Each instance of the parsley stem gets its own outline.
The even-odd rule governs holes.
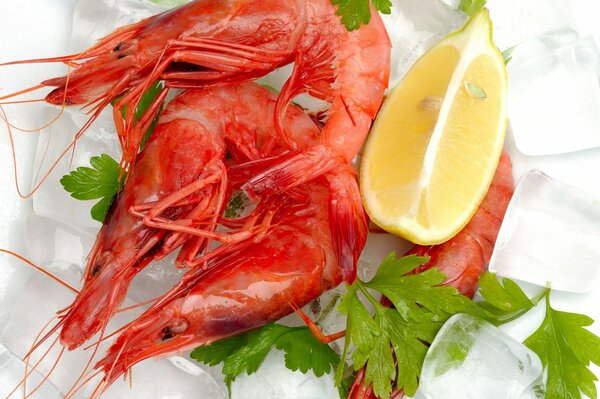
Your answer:
[[[327,305],[321,312],[321,313],[314,324],[319,324],[323,322],[323,321],[335,308],[340,298],[341,297],[339,293],[336,293]]]
[[[369,302],[371,302],[376,309],[382,305],[368,292],[367,288],[361,280],[357,280],[356,284],[357,282],[358,287],[363,294]]]

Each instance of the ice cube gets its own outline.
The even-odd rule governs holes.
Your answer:
[[[333,380],[333,372],[320,378],[316,377],[311,370],[306,375],[299,371],[293,372],[285,367],[284,353],[278,350],[272,350],[257,371],[249,376],[245,373],[236,378],[231,387],[231,399],[256,399],[275,398],[298,399],[338,399],[339,395]]]
[[[95,232],[100,228],[100,224],[91,218],[90,209],[97,201],[80,201],[73,198],[65,190],[59,182],[62,177],[78,167],[83,166],[90,167],[90,157],[108,154],[116,160],[120,159],[120,147],[112,119],[111,110],[105,110],[95,122],[82,135],[73,149],[63,153],[69,146],[75,134],[88,120],[89,116],[76,109],[69,109],[64,111],[64,115],[42,132],[38,143],[34,174],[34,181],[40,181],[46,172],[50,170],[54,162],[59,160],[56,166],[33,196],[33,204],[35,213],[49,217],[79,228],[90,229]]]
[[[449,399],[516,399],[535,398],[536,393],[541,391],[543,372],[542,363],[537,355],[522,344],[514,340],[496,327],[485,321],[469,315],[460,314],[452,317],[441,329],[427,353],[421,374],[420,385],[421,397],[428,399],[444,398]]]
[[[494,26],[494,41],[501,51],[505,50],[535,36],[559,29],[576,29],[578,24],[570,5],[570,0],[507,0],[499,2],[490,0],[487,4]]]
[[[390,87],[396,85],[418,58],[427,50],[446,35],[462,27],[467,19],[465,14],[450,7],[439,0],[392,0],[393,5],[391,14],[382,16],[385,25],[392,42],[392,50]]]
[[[7,349],[4,345],[0,344],[0,397],[7,397],[20,382],[24,375],[25,367],[25,363],[15,355]],[[39,390],[35,394],[30,397],[33,399],[62,399],[63,397],[55,387],[48,382],[43,384]],[[33,372],[27,381],[28,393],[32,392],[32,387],[36,387],[43,379],[42,375],[37,372]],[[18,390],[13,393],[13,398],[24,397],[23,389],[23,385]]]
[[[35,57],[55,56],[64,52],[70,29],[70,14],[73,1],[49,2],[42,0],[31,0],[26,2],[3,2],[0,14],[0,36],[7,39],[2,42],[0,54],[0,63]],[[1,118],[0,123],[0,219],[2,225],[0,232],[0,248],[13,250],[21,254],[25,254],[25,232],[23,220],[32,210],[31,199],[21,199],[16,190],[13,161],[15,154],[17,165],[17,179],[24,194],[28,192],[33,165],[37,135],[33,133],[21,133],[12,128],[16,151],[11,151],[6,123]],[[19,260],[6,254],[0,254],[0,333],[5,328],[19,294],[31,270]],[[0,70],[0,97],[37,84],[41,81],[62,71],[63,66],[56,64],[43,64],[3,66]],[[0,115],[5,116],[13,124],[21,128],[34,129],[45,122],[36,111],[39,107],[24,104],[8,105],[3,104]],[[23,99],[40,98],[40,93],[36,92],[19,98]]]
[[[597,175],[596,171],[600,168],[600,148],[590,149],[582,151],[560,154],[541,156],[529,156],[522,153],[516,148],[511,125],[509,124],[505,143],[505,147],[510,156],[513,163],[513,174],[515,181],[531,170],[538,169],[544,173],[554,178],[588,193],[600,199],[600,184],[594,184],[597,180]]]
[[[86,263],[86,259],[95,241],[94,235],[89,232],[69,225],[44,216],[32,214],[26,219],[26,243],[30,260],[62,279],[73,285],[78,285],[81,279],[83,269]]]
[[[144,302],[159,297],[163,295],[178,282],[186,271],[185,269],[180,269],[175,266],[175,259],[178,253],[174,253],[164,258],[152,262],[142,271],[135,277],[129,290],[128,297],[138,303]]]
[[[600,52],[594,39],[590,37],[574,41],[554,50],[552,46],[564,39],[556,40],[556,32],[553,38],[548,35],[535,39],[534,43],[545,43],[537,46],[537,53],[527,51],[526,59],[519,63],[509,64],[509,115],[516,145],[521,152],[528,155],[540,155],[564,153],[600,146],[600,93],[598,68],[600,64]],[[527,44],[530,48],[533,44],[528,40]]]
[[[576,292],[588,292],[597,287],[600,280],[600,268],[597,263],[600,256],[600,201],[538,171],[532,171],[524,176],[519,182],[505,216],[490,264],[490,269],[502,276],[521,280],[555,289]]]

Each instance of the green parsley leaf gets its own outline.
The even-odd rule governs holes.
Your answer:
[[[501,52],[501,53],[506,66],[512,59],[512,54],[514,50],[515,47],[511,47]]]
[[[422,320],[423,317],[430,318],[432,314],[423,311],[423,307],[440,316],[451,315],[464,310],[468,301],[455,288],[447,286],[439,286],[446,280],[446,276],[435,268],[430,269],[418,274],[408,274],[419,266],[428,262],[430,258],[417,257],[413,255],[397,259],[393,253],[383,262],[374,278],[369,282],[365,284],[367,287],[378,291],[385,295],[393,304],[405,320]]]
[[[160,93],[164,86],[162,82],[156,82],[142,95],[135,112],[134,121],[137,123],[141,117],[152,104],[153,102]],[[140,144],[140,151],[144,148],[149,138],[156,126],[160,112],[155,117],[147,131],[145,132]],[[127,110],[127,105],[121,109],[121,116],[125,119]],[[120,97],[119,97],[113,101],[113,105],[117,102]]]
[[[249,374],[256,372],[270,351],[274,347],[285,352],[285,366],[291,370],[306,373],[311,369],[318,378],[330,372],[332,366],[336,366],[339,362],[339,357],[329,346],[318,341],[307,327],[288,327],[277,324],[269,324],[258,330],[218,341],[210,345],[198,347],[191,353],[191,357],[196,360],[212,366],[223,362],[223,372],[228,388],[236,377],[245,372]]]
[[[487,0],[461,0],[458,9],[464,11],[470,18],[476,14],[486,6]]]
[[[590,361],[600,366],[600,337],[596,336],[585,328],[593,323],[592,319],[584,315],[559,311],[552,308],[550,304],[549,294],[546,294],[546,315],[541,325],[536,332],[525,341],[525,345],[538,354],[544,366],[548,368],[548,378],[546,392],[546,399],[581,399],[581,392],[591,398],[598,398],[595,383],[597,377],[589,370]]]
[[[337,10],[336,14],[341,17],[341,21],[349,32],[357,29],[363,24],[368,24],[371,19],[370,0],[331,0],[332,4],[337,5]],[[390,14],[392,6],[391,0],[373,0],[373,5],[376,10],[384,14]]]
[[[239,191],[232,195],[228,203],[224,212],[224,218],[239,218],[250,204],[250,201],[243,191]]]
[[[479,315],[495,325],[500,325],[516,319],[532,309],[542,297],[532,300],[524,293],[517,283],[504,277],[500,282],[495,274],[486,272],[481,277],[479,281],[481,295],[485,300],[481,302],[477,302],[477,305],[487,313],[487,315]]]
[[[72,197],[81,200],[90,200],[101,199],[93,208],[91,212],[93,219],[98,221],[103,222],[117,193],[122,189],[122,181],[124,180],[119,178],[124,174],[119,164],[107,154],[93,157],[90,160],[91,167],[80,167],[61,178],[60,182],[66,191],[70,193]]]

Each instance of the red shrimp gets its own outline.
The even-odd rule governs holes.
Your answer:
[[[339,22],[335,7],[330,0],[307,0],[307,26],[296,55],[293,73],[284,86],[277,105],[277,123],[279,136],[286,139],[286,133],[283,127],[283,116],[291,100],[303,92],[329,102],[328,119],[323,128],[320,141],[306,150],[297,147],[287,138],[287,147],[302,151],[250,180],[243,188],[250,198],[276,193],[305,182],[331,170],[341,163],[350,163],[357,154],[369,131],[372,121],[380,108],[389,78],[391,43],[379,14],[371,7],[372,18],[369,24],[350,32]]]
[[[45,87],[56,87],[46,98],[47,102],[59,105],[82,105],[93,108],[92,120],[97,117],[101,110],[124,93],[114,106],[115,119],[123,148],[123,164],[127,165],[135,159],[145,128],[151,123],[166,95],[169,88],[191,88],[212,84],[252,79],[265,74],[280,66],[291,62],[306,27],[305,0],[196,0],[177,8],[118,29],[84,52],[69,56],[7,63],[3,65],[44,62],[63,62],[71,68],[68,76],[46,80],[39,85],[10,95],[0,96],[1,100]],[[134,125],[135,110],[144,91],[157,80],[165,81],[166,86],[137,125]],[[126,109],[125,121],[120,115],[122,109]]]
[[[334,249],[337,231],[346,227],[331,225],[332,214],[345,207],[354,214],[352,220],[356,249],[360,253],[366,241],[367,221],[360,200],[355,171],[349,166],[338,169],[336,174],[320,178],[309,185],[296,187],[293,197],[286,193],[269,199],[280,204],[279,209],[273,218],[273,226],[261,240],[238,243],[235,251],[211,260],[204,269],[192,269],[174,289],[127,327],[96,367],[104,373],[104,378],[96,393],[100,394],[113,382],[135,364],[150,357],[162,357],[183,351],[256,328],[293,312],[295,306],[302,306],[315,299],[325,291],[340,284],[344,277]]]
[[[221,135],[204,128],[195,121],[188,119],[177,119],[160,122],[141,155],[136,168],[116,200],[99,234],[88,259],[82,290],[56,327],[62,327],[60,336],[63,344],[70,349],[78,347],[103,327],[124,299],[129,285],[136,274],[155,258],[166,255],[176,248],[177,235],[143,222],[150,217],[169,220],[194,218],[200,223],[210,221],[223,207],[226,188],[226,171],[223,161],[225,154],[225,144]],[[168,107],[165,111],[165,118],[172,114]]]
[[[462,294],[470,297],[474,295],[480,277],[487,269],[501,224],[514,190],[511,162],[507,154],[503,153],[501,157],[493,180],[486,196],[476,212],[466,227],[453,238],[442,244],[430,246],[417,246],[409,253],[418,255],[431,257],[430,261],[423,265],[414,272],[418,273],[436,266],[448,278],[444,284],[457,288]],[[360,370],[357,375],[348,399],[377,399],[371,387],[364,384],[364,370]],[[399,398],[404,396],[402,392],[395,389],[392,398]]]

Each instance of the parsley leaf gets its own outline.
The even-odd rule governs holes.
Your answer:
[[[224,212],[224,218],[238,218],[242,216],[245,211],[250,205],[250,201],[243,191],[239,191],[234,194],[230,198]]]
[[[418,387],[420,372],[428,347],[444,324],[453,314],[464,313],[483,318],[498,325],[510,321],[531,309],[538,300],[531,301],[515,282],[505,279],[500,282],[494,274],[486,273],[480,281],[484,302],[476,303],[462,295],[455,288],[442,285],[447,277],[434,267],[419,274],[410,274],[421,265],[427,263],[429,259],[412,255],[398,258],[392,253],[383,261],[373,279],[367,283],[359,280],[349,287],[339,307],[340,312],[347,315],[346,340],[341,362],[336,373],[336,382],[340,383],[350,342],[354,344],[355,349],[352,356],[354,370],[365,368],[365,384],[372,384],[374,393],[379,397],[386,399],[390,397],[392,386],[403,389],[408,396],[413,395]],[[379,291],[394,304],[395,309],[384,307],[373,296],[370,290]],[[376,314],[372,317],[364,304],[365,300],[373,306]]]
[[[135,111],[134,121],[137,123],[141,117],[143,115],[163,89],[164,86],[162,82],[154,82],[142,96]],[[156,126],[160,112],[160,110],[155,117],[147,131],[144,134],[141,141],[139,150],[141,151],[145,146],[149,138]],[[121,109],[121,116],[125,119],[127,110],[127,105]],[[120,97],[119,97],[113,101],[113,104],[117,102]]]
[[[532,309],[539,301],[543,296],[537,298],[532,300],[523,292],[519,285],[510,279],[504,278],[500,282],[495,274],[486,272],[481,277],[479,281],[480,289],[480,293],[485,300],[481,302],[477,302],[477,306],[481,308],[488,315],[479,315],[495,325],[501,325],[516,319]],[[542,295],[546,292],[545,290]]]
[[[312,370],[316,376],[320,377],[331,371],[331,367],[338,364],[339,358],[333,349],[317,340],[307,327],[288,327],[277,324],[269,324],[258,330],[218,341],[210,345],[198,347],[191,353],[191,357],[200,362],[213,366],[222,362],[225,382],[229,388],[236,377],[245,372],[249,374],[256,372],[270,351],[274,347],[285,352],[285,364],[288,369],[305,373]]]
[[[434,313],[451,315],[464,310],[469,300],[461,295],[455,288],[447,286],[439,286],[446,280],[446,276],[435,268],[430,269],[418,274],[408,274],[419,266],[428,262],[429,258],[418,257],[413,255],[395,259],[395,255],[391,254],[383,262],[374,278],[369,282],[364,284],[369,288],[374,289],[385,295],[394,305],[405,320],[418,320],[431,317],[431,313],[423,311],[423,307]]]
[[[546,293],[546,315],[541,325],[536,332],[525,341],[526,346],[538,354],[544,366],[548,368],[548,378],[546,392],[546,399],[581,399],[581,392],[592,398],[597,398],[595,382],[597,378],[589,369],[590,361],[600,366],[600,338],[595,335],[585,328],[593,323],[592,319],[584,315],[559,311],[552,308],[550,304],[549,295]]]
[[[459,4],[458,9],[464,11],[470,18],[476,14],[486,6],[487,0],[461,0]]]
[[[92,209],[91,212],[93,219],[98,221],[103,222],[117,193],[121,190],[123,179],[118,179],[122,174],[122,170],[119,164],[107,154],[93,157],[90,160],[91,167],[80,167],[61,178],[60,182],[66,191],[70,193],[73,198],[80,200],[90,200],[101,199]]]
[[[331,0],[332,4],[337,5],[337,10],[336,14],[341,17],[341,21],[349,32],[357,29],[363,24],[368,24],[371,19],[370,0]],[[391,14],[392,3],[391,0],[372,0],[374,8],[378,11],[384,14]]]

